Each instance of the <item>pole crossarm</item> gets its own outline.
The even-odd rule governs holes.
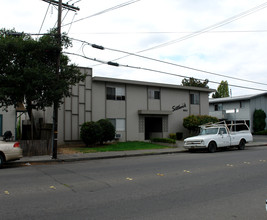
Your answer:
[[[75,12],[80,10],[80,8],[76,7],[72,6],[74,5],[65,4],[67,3],[62,3],[62,7],[65,9],[72,10],[70,11],[75,11]],[[54,0],[42,0],[42,1],[58,6],[59,4],[59,2]]]

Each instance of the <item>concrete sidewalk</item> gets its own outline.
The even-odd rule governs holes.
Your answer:
[[[126,151],[117,151],[90,153],[85,153],[63,154],[58,154],[58,158],[56,159],[52,159],[50,155],[36,156],[28,157],[24,157],[17,161],[12,162],[10,163],[17,164],[25,165],[38,164],[46,163],[65,162],[71,162],[89,160],[109,159],[114,158],[130,157],[139,156],[157,155],[166,154],[172,154],[176,153],[187,152],[187,150],[183,148],[183,142],[178,142],[177,147],[161,149],[140,150]],[[267,146],[267,141],[265,142],[253,142],[246,144],[246,147],[265,146]]]

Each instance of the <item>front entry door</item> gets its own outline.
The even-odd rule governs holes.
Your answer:
[[[145,117],[145,140],[150,140],[152,137],[154,132],[154,134],[162,133],[162,117]]]

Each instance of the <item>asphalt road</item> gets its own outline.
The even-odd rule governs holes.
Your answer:
[[[235,150],[224,151],[215,153],[190,153],[186,152],[177,154],[111,159],[81,162],[3,168],[0,172],[0,219],[6,219],[92,219],[177,219],[243,219],[258,219],[267,219],[266,202],[267,196],[267,147],[252,147],[243,151]]]

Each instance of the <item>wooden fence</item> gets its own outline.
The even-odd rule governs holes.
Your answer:
[[[23,156],[33,156],[46,155],[50,155],[52,152],[52,147],[51,140],[19,140],[21,147],[23,150]]]

